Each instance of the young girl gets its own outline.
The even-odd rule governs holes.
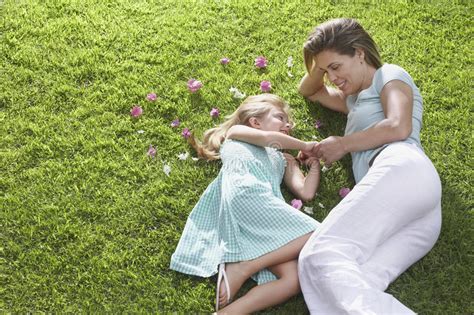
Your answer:
[[[299,165],[291,155],[280,152],[276,149],[292,149],[310,152],[316,143],[301,141],[288,135],[292,126],[289,116],[289,107],[283,100],[271,93],[248,97],[223,124],[206,132],[202,144],[191,137],[190,142],[201,157],[209,160],[222,159],[222,167],[218,176],[208,187],[190,214],[176,250],[172,256],[170,268],[180,272],[205,277],[211,276],[219,270],[216,301],[216,309],[225,313],[251,313],[281,303],[300,292],[297,268],[298,255],[309,236],[320,224],[315,220],[285,203],[279,187],[282,180],[298,198],[308,201],[313,198],[319,183],[320,171],[317,158],[310,158],[306,162],[310,169],[306,178],[300,170]],[[230,303],[242,285],[250,276],[259,283],[244,296]]]

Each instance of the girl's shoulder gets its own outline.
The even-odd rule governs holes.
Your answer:
[[[259,151],[263,150],[263,148],[252,144],[237,140],[231,139],[227,139],[221,144],[220,151],[221,156],[224,154],[240,154],[247,155],[246,153]]]

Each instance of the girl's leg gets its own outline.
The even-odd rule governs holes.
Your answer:
[[[312,233],[308,233],[294,240],[272,252],[268,253],[253,260],[234,263],[226,263],[226,272],[230,288],[230,295],[231,299],[235,295],[246,280],[255,273],[268,267],[277,265],[297,259],[300,252],[306,242]],[[219,305],[224,306],[226,305],[228,292],[226,292],[225,285],[220,285],[220,292]]]
[[[370,273],[385,274],[389,281],[429,251],[438,237],[439,225],[439,205],[441,190],[438,175],[429,161],[420,150],[406,144],[392,144],[381,153],[368,173],[346,198],[329,214],[320,227],[307,242],[299,257],[299,271],[301,286],[310,313],[321,314],[338,314],[342,313],[359,314],[413,314],[413,312],[389,294],[383,292],[386,281]],[[431,225],[435,233],[418,234],[413,232],[421,227],[417,224]],[[410,254],[407,250],[417,251]],[[385,267],[380,264],[389,262]],[[388,267],[394,270],[384,270]]]
[[[265,309],[272,306],[280,304],[299,293],[300,289],[298,277],[297,264],[297,260],[292,260],[269,268],[271,272],[275,274],[279,279],[254,287],[242,297],[238,299],[219,311],[218,313],[227,314],[248,314]]]

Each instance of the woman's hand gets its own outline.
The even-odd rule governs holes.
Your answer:
[[[346,149],[343,141],[343,137],[334,136],[330,136],[317,144],[313,147],[312,154],[313,155],[322,160],[325,165],[330,166],[334,162],[339,160],[347,153],[348,153]]]

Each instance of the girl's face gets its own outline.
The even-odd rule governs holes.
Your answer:
[[[273,107],[264,117],[255,120],[259,122],[255,124],[255,128],[257,128],[266,131],[276,131],[281,132],[288,135],[291,128],[291,124],[289,123],[287,114],[283,111],[277,107]]]
[[[329,50],[325,50],[316,55],[315,58],[316,66],[326,72],[328,79],[342,91],[345,96],[356,94],[370,86],[372,82],[372,77],[368,77],[369,75],[368,66],[364,59],[364,51],[356,49],[356,52],[354,56],[342,55],[336,52]]]

